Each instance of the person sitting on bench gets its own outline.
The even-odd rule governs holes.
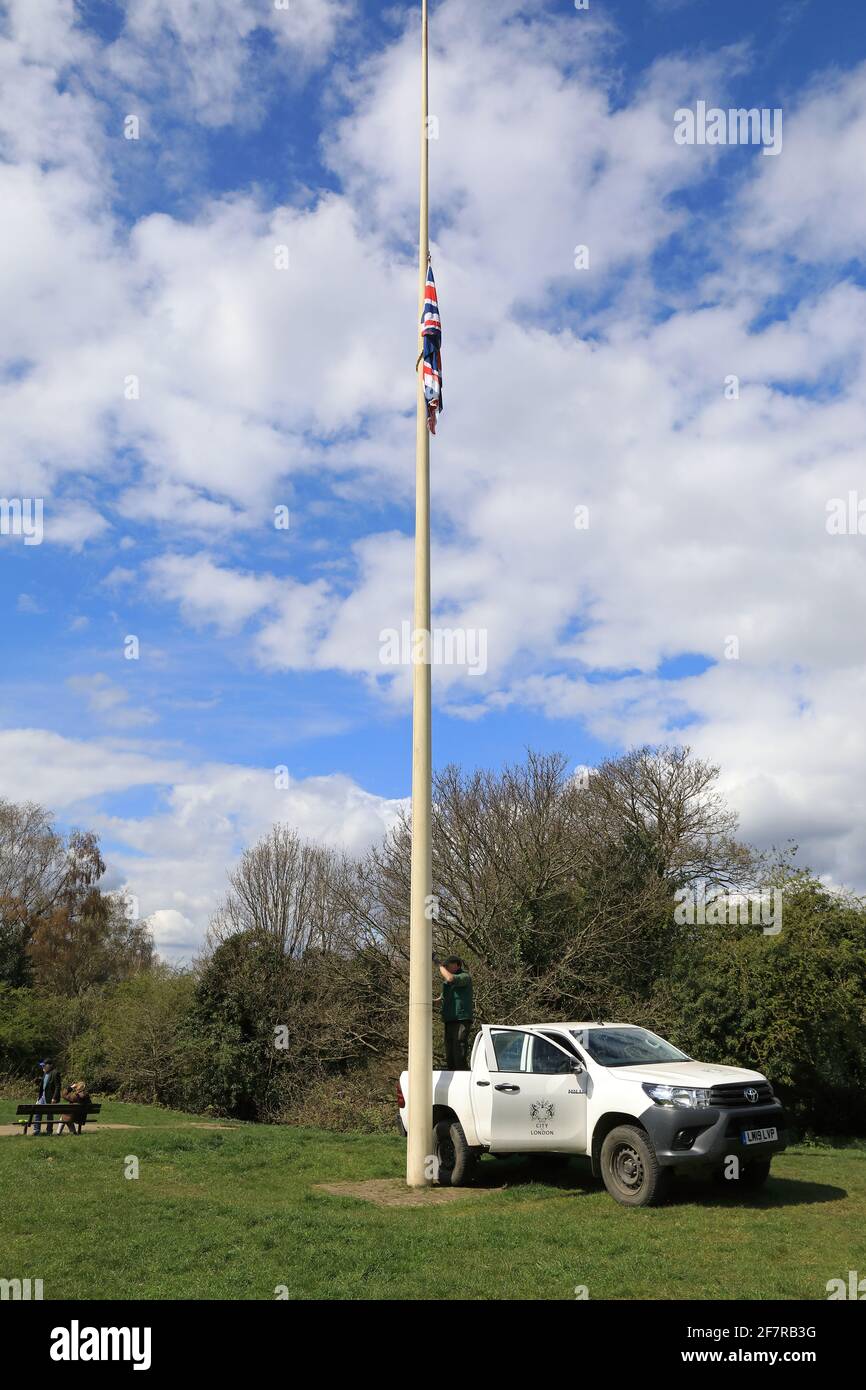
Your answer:
[[[63,1095],[63,1099],[75,1104],[90,1104],[91,1098],[83,1081],[78,1081],[67,1088]],[[79,1113],[77,1120],[74,1113],[65,1113],[61,1115],[57,1133],[61,1134],[65,1125],[70,1133],[80,1133],[82,1124],[87,1116],[83,1116]],[[79,1127],[76,1132],[76,1123]]]

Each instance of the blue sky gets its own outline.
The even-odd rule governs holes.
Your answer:
[[[112,884],[129,886],[168,956],[188,957],[223,891],[226,867],[276,819],[359,852],[387,831],[409,789],[409,671],[381,665],[381,634],[410,616],[413,509],[417,71],[417,5],[296,0],[282,13],[269,1],[11,0],[2,14],[1,196],[15,211],[3,232],[5,466],[0,496],[45,499],[45,542],[0,536],[5,656],[0,693],[0,795],[50,804],[63,824],[94,824],[107,847]],[[593,0],[585,13],[568,0],[444,0],[432,6],[431,107],[442,127],[431,147],[432,236],[444,326],[446,410],[433,449],[434,623],[486,635],[487,669],[453,666],[435,671],[434,760],[497,766],[532,748],[561,750],[575,767],[639,742],[683,738],[718,764],[747,834],[764,846],[795,836],[827,880],[862,885],[863,537],[827,533],[827,506],[863,480],[863,295],[866,12],[841,0],[800,0],[758,7],[740,0]],[[782,152],[675,144],[674,111],[696,105],[782,109]],[[575,269],[576,246],[589,246],[590,269]],[[273,527],[277,506],[290,508],[289,530]]]

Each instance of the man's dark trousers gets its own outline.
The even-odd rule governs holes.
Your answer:
[[[468,1070],[467,1055],[470,1031],[472,1025],[470,1020],[453,1020],[444,1022],[444,1034],[446,1058],[446,1070]]]

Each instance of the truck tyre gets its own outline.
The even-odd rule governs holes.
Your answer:
[[[742,1169],[740,1180],[740,1185],[744,1190],[755,1191],[763,1187],[769,1176],[772,1162],[768,1159],[750,1162]]]
[[[474,1172],[476,1156],[468,1144],[465,1134],[459,1121],[444,1119],[436,1124],[434,1131],[435,1154],[438,1161],[438,1183],[443,1186],[464,1186],[470,1183]]]
[[[625,1125],[614,1128],[604,1139],[601,1150],[601,1173],[607,1191],[621,1204],[635,1207],[655,1204],[663,1200],[670,1186],[670,1171],[660,1166],[648,1135],[642,1129]]]

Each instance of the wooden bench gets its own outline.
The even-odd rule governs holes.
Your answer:
[[[17,1107],[16,1114],[26,1116],[22,1131],[26,1135],[36,1116],[41,1120],[48,1119],[52,1124],[63,1115],[71,1115],[79,1135],[89,1115],[100,1113],[101,1105],[90,1102],[81,1103],[62,1101],[58,1103],[42,1103],[22,1104]]]

